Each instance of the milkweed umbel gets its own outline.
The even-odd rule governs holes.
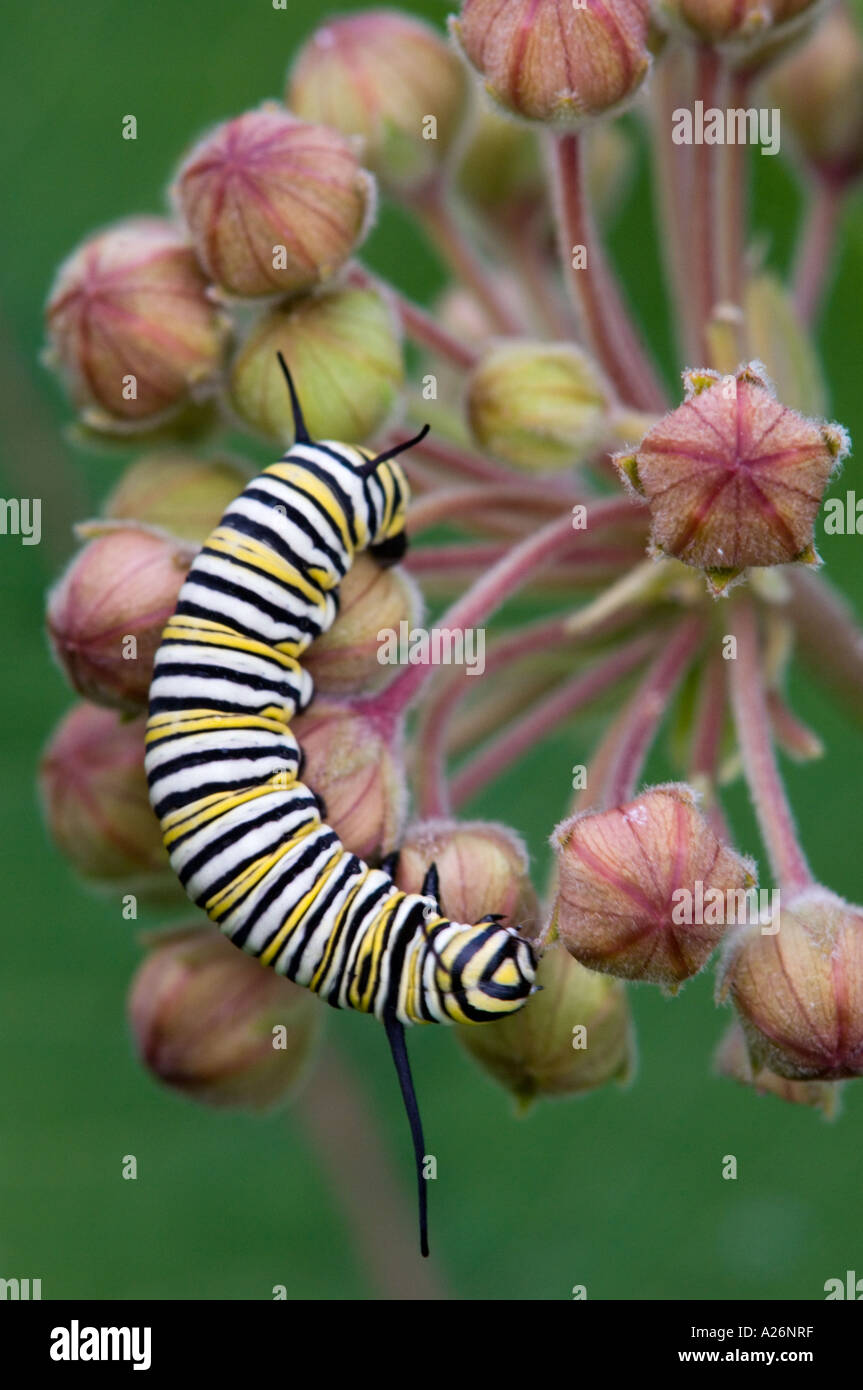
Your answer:
[[[406,550],[405,513],[410,490],[396,457],[427,433],[378,456],[348,444],[310,440],[289,371],[279,355],[292,399],[296,442],[280,461],[263,470],[234,502],[192,563],[158,651],[150,694],[146,763],[150,794],[175,871],[191,897],[235,944],[333,1005],[375,1014],[385,1025],[412,1132],[418,1178],[422,1253],[428,1254],[423,1135],[405,1045],[405,1023],[489,1022],[519,1009],[533,989],[536,962],[531,945],[493,916],[471,926],[452,922],[440,915],[436,870],[431,866],[420,896],[399,891],[386,867],[372,868],[345,849],[323,818],[320,799],[300,781],[302,755],[289,723],[312,699],[312,680],[299,662],[312,640],[331,626],[337,613],[337,590],[357,552],[366,549],[383,564],[396,562]]]

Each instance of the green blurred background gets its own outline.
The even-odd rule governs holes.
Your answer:
[[[4,608],[1,729],[5,738],[1,842],[5,852],[0,987],[3,1052],[0,1134],[0,1276],[41,1278],[44,1298],[268,1299],[277,1283],[293,1298],[377,1298],[384,1292],[350,1230],[298,1110],[264,1121],[200,1110],[157,1088],[131,1058],[123,998],[138,955],[134,934],[159,916],[126,923],[115,899],[94,897],[77,883],[45,836],[33,786],[39,749],[71,697],[48,655],[42,621],[45,589],[72,548],[71,523],[92,513],[120,469],[118,457],[75,450],[62,436],[70,412],[39,362],[42,304],[57,263],[88,231],[123,214],[162,209],[164,183],[187,142],[203,127],[281,91],[284,69],[296,44],[330,13],[363,6],[292,0],[284,13],[265,0],[87,0],[75,6],[35,0],[6,10],[0,76],[4,234],[0,276],[0,404],[3,495],[43,497],[43,541],[39,548],[1,537]],[[574,1284],[586,1284],[589,1298],[822,1298],[825,1279],[863,1266],[860,1190],[863,1087],[849,1086],[837,1124],[712,1078],[708,1060],[726,1020],[713,1006],[709,973],[670,1002],[649,988],[632,991],[641,1058],[635,1084],[513,1118],[507,1098],[466,1062],[449,1034],[429,1029],[411,1038],[430,1151],[438,1156],[440,1178],[431,1191],[435,1276],[451,1297],[567,1299]],[[824,734],[829,752],[819,765],[787,768],[791,792],[813,865],[825,883],[862,902],[863,730],[800,677],[793,692],[799,712]],[[841,260],[820,334],[834,416],[862,438],[863,205],[858,197],[845,221]],[[573,727],[471,809],[512,820],[544,867],[547,835],[565,807],[571,764],[586,761],[593,725]],[[382,1139],[411,1223],[412,1180],[406,1131],[383,1035],[367,1018],[331,1015],[329,1040],[349,1062],[358,1103]],[[671,370],[648,187],[643,169],[614,228],[614,249],[667,370]],[[427,300],[443,280],[434,256],[394,211],[383,210],[368,259],[410,293]],[[753,157],[756,206],[772,266],[787,265],[800,194],[783,161]],[[837,536],[822,543],[830,574],[863,608],[862,540]],[[749,810],[738,791],[731,804],[741,847],[760,850]],[[416,0],[405,8],[443,22],[449,0]],[[138,141],[120,139],[121,117],[130,111],[138,117]],[[138,1156],[138,1181],[120,1178],[124,1154]],[[737,1182],[720,1177],[725,1154],[738,1158]],[[335,1164],[355,1161],[346,1135]],[[408,1264],[402,1293],[416,1292]],[[857,480],[852,458],[841,489]]]

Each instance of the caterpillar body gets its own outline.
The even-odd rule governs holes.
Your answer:
[[[302,754],[289,726],[295,713],[308,707],[314,689],[300,658],[313,640],[332,625],[337,613],[337,590],[356,553],[367,548],[381,563],[392,563],[404,553],[408,484],[395,458],[416,439],[376,457],[354,445],[310,440],[288,368],[280,356],[295,414],[295,443],[280,461],[264,469],[232,504],[193,562],[157,652],[151,689],[145,762],[151,799],[173,867],[189,895],[236,945],[333,1005],[374,1014],[385,1024],[411,1125],[419,1180],[421,1247],[427,1253],[423,1139],[404,1041],[405,1023],[480,1023],[498,1019],[521,1007],[534,988],[536,962],[531,945],[494,917],[474,925],[453,923],[439,913],[435,868],[428,873],[421,895],[401,892],[386,869],[370,867],[345,848],[325,821],[320,800],[301,780]]]

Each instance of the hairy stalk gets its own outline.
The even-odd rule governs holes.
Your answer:
[[[492,507],[496,510],[508,507],[517,508],[517,518],[527,513],[525,520],[528,525],[539,515],[560,514],[560,499],[554,495],[544,494],[532,487],[514,482],[510,485],[497,487],[492,494],[487,486],[470,488],[441,488],[432,495],[411,504],[407,520],[407,528],[410,535],[414,536],[442,521],[453,521],[461,524],[474,513],[487,514]]]
[[[399,1177],[382,1142],[362,1093],[361,1080],[339,1051],[329,1044],[323,1050],[311,1084],[305,1087],[294,1105],[310,1138],[322,1168],[341,1206],[364,1272],[373,1281],[381,1298],[396,1300],[438,1300],[448,1298],[431,1259],[419,1260],[416,1254],[415,1214],[411,1205],[402,1195]]]
[[[588,197],[584,138],[578,133],[550,135],[550,160],[560,248],[564,270],[586,339],[615,387],[622,403],[650,411],[665,411],[665,396],[652,364],[635,330],[607,262],[595,228]],[[586,261],[582,269],[574,266],[574,255],[582,249]]]
[[[458,808],[556,728],[634,670],[656,644],[649,635],[637,638],[601,659],[588,670],[570,678],[521,718],[513,722],[463,766],[452,780],[452,799],[454,806]]]
[[[722,146],[719,163],[719,182],[716,211],[719,218],[719,251],[720,265],[717,288],[718,298],[740,306],[743,300],[745,285],[745,264],[748,216],[748,145],[741,140]],[[748,73],[726,68],[721,76],[728,106],[735,109],[747,109],[752,83]]]
[[[842,187],[823,178],[812,180],[806,204],[807,208],[805,223],[796,253],[793,274],[793,290],[796,307],[803,322],[810,325],[816,317],[826,290],[834,259],[840,221],[844,203],[844,193]]]
[[[421,307],[413,302],[388,282],[357,265],[352,265],[347,274],[348,283],[364,288],[375,288],[392,303],[401,321],[404,332],[417,345],[428,349],[444,359],[460,370],[472,370],[479,358],[479,352],[443,327]]]
[[[697,790],[703,790],[706,798],[705,812],[717,836],[726,843],[731,843],[730,832],[717,795],[717,776],[722,748],[722,739],[727,711],[727,694],[722,657],[715,652],[702,667],[689,754],[688,777]]]
[[[671,698],[688,669],[704,635],[704,622],[700,616],[691,615],[679,622],[672,632],[661,653],[632,697],[627,707],[628,713],[621,727],[619,740],[605,775],[602,802],[605,807],[618,806],[632,799],[647,756],[664,718]]]
[[[717,238],[719,215],[716,149],[703,143],[693,146],[693,182],[691,208],[690,233],[695,272],[689,289],[696,297],[700,365],[710,366],[710,346],[707,329],[718,294],[718,276],[719,256]],[[695,96],[703,102],[705,109],[717,106],[720,94],[720,61],[713,47],[702,46],[696,54]]]
[[[405,459],[409,467],[411,458],[416,456],[427,460],[460,477],[506,485],[513,483],[513,475],[511,471],[475,452],[447,441],[428,435]],[[396,442],[394,434],[391,439]]]
[[[411,200],[411,208],[442,257],[458,280],[471,290],[483,307],[494,329],[505,336],[520,336],[526,327],[509,304],[495,276],[475,249],[452,207],[453,198],[451,190],[444,180],[435,180]]]
[[[506,245],[511,262],[519,267],[524,287],[536,313],[538,322],[550,337],[559,341],[570,341],[575,334],[577,325],[567,302],[561,297],[560,288],[555,275],[556,267],[549,263],[542,246],[542,220],[547,212],[544,205],[531,204],[518,206],[505,218],[501,235]]]
[[[692,247],[688,229],[692,192],[692,145],[675,145],[672,140],[673,112],[687,102],[691,95],[691,78],[689,72],[691,53],[688,46],[669,44],[656,63],[650,95],[651,131],[651,150],[655,181],[655,202],[668,284],[672,295],[675,322],[679,336],[678,349],[684,361],[690,363],[696,360],[699,342],[695,300],[692,294]]]
[[[732,616],[731,630],[736,639],[736,659],[729,663],[730,695],[736,731],[745,773],[763,838],[774,874],[782,890],[792,895],[811,885],[814,881],[798,839],[790,807],[775,755],[764,685],[755,606],[749,594],[735,600]]]

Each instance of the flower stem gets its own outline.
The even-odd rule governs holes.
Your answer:
[[[402,1183],[378,1135],[361,1092],[361,1081],[338,1050],[326,1045],[311,1080],[295,1102],[294,1111],[299,1114],[324,1171],[338,1197],[364,1272],[385,1300],[439,1300],[447,1297],[431,1260],[420,1260],[414,1212],[402,1192]]]
[[[519,336],[524,332],[524,325],[509,304],[492,272],[474,248],[453,208],[452,191],[444,180],[434,180],[412,199],[410,206],[452,272],[475,296],[483,307],[494,330],[504,335]]]
[[[700,366],[710,366],[710,346],[707,329],[718,294],[718,275],[719,257],[717,241],[718,211],[717,163],[715,147],[702,143],[693,147],[693,180],[690,230],[695,269],[691,289],[696,296],[700,354]],[[720,61],[714,48],[706,45],[698,49],[696,57],[696,95],[704,104],[705,110],[716,106],[719,91]]]
[[[815,319],[825,292],[829,274],[834,258],[840,220],[844,202],[844,192],[841,186],[824,179],[816,179],[811,187],[805,224],[796,254],[793,278],[795,304],[802,321],[808,325]]]
[[[723,732],[727,709],[727,694],[721,654],[715,653],[705,664],[702,671],[689,752],[688,777],[696,788],[704,790],[707,802],[706,813],[714,831],[721,840],[729,843],[731,838],[716,792],[717,773],[721,756]]]
[[[692,363],[698,355],[698,330],[695,300],[692,291],[692,247],[688,229],[692,192],[692,146],[672,142],[673,111],[686,105],[691,95],[690,66],[693,58],[689,46],[669,43],[657,61],[651,89],[651,152],[654,174],[655,202],[667,279],[670,287],[678,336],[678,350],[684,363]]]
[[[527,513],[525,520],[529,525],[532,514],[560,514],[560,498],[524,484],[513,483],[490,490],[487,485],[473,488],[443,488],[412,503],[407,517],[407,528],[411,537],[442,521],[462,522],[476,511],[488,513],[510,507],[522,514]]]
[[[348,283],[363,288],[374,288],[391,302],[400,319],[405,333],[417,344],[432,351],[460,370],[472,370],[479,358],[478,351],[444,328],[428,313],[390,284],[359,265],[353,264],[347,274]]]
[[[772,868],[782,890],[794,895],[812,884],[812,875],[798,840],[791,811],[776,759],[764,686],[755,608],[751,598],[747,595],[736,600],[732,614],[731,630],[736,639],[736,658],[729,663],[730,695],[736,730],[746,778]]]
[[[651,411],[665,411],[665,396],[656,373],[631,321],[597,235],[588,199],[584,137],[578,132],[551,135],[550,158],[560,248],[565,274],[587,340],[614,386],[622,403]],[[583,256],[583,266],[575,266],[576,255]]]
[[[717,201],[717,212],[720,218],[720,251],[721,261],[718,288],[719,298],[737,305],[742,303],[745,286],[745,263],[748,215],[748,145],[742,141],[735,141],[723,147],[719,171],[720,186]],[[734,109],[747,109],[751,88],[751,79],[746,72],[731,69],[724,72],[724,80],[728,95],[728,106]]]
[[[859,722],[863,711],[863,632],[845,598],[826,581],[822,574],[811,572],[802,567],[796,567],[790,578],[794,597],[788,608],[798,636],[802,655],[816,678],[832,689],[845,703],[847,708]]]
[[[635,669],[654,645],[650,637],[641,636],[601,659],[587,671],[580,673],[564,683],[522,717],[511,724],[464,765],[452,780],[452,801],[457,808],[544,738],[555,728]]]
[[[702,618],[695,614],[683,619],[674,629],[663,650],[630,701],[627,716],[621,727],[619,741],[605,773],[603,803],[607,807],[618,806],[632,799],[647,756],[668,708],[671,697],[688,669],[703,636],[704,626]]]

